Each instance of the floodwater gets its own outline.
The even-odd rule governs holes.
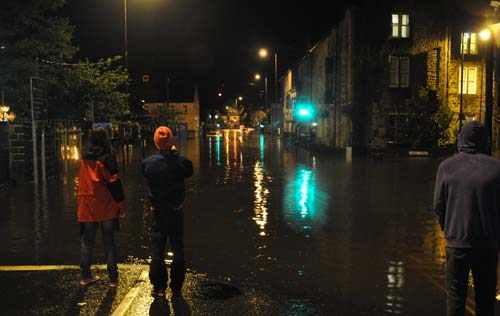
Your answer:
[[[202,138],[179,143],[179,151],[193,161],[196,173],[187,182],[188,193],[185,205],[185,243],[188,266],[191,271],[210,275],[226,277],[228,281],[257,287],[275,295],[288,297],[295,315],[304,315],[311,308],[324,315],[443,315],[445,310],[445,294],[443,289],[444,241],[431,207],[435,172],[440,160],[426,158],[376,161],[362,158],[347,162],[341,157],[313,153],[268,135],[253,134],[241,136],[231,131],[220,138]],[[16,188],[0,193],[0,265],[79,264],[79,229],[76,220],[75,186],[78,166],[77,153],[73,152],[60,162],[59,175],[36,186],[32,183],[18,184]],[[129,145],[119,155],[122,177],[129,211],[116,237],[120,261],[125,262],[145,262],[149,257],[149,226],[150,216],[145,184],[140,172],[141,151]],[[97,240],[95,260],[103,262],[102,244]]]

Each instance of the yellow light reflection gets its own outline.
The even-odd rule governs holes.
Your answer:
[[[74,145],[72,146],[61,146],[61,149],[60,156],[62,160],[79,160],[80,158],[80,152],[78,146]]]
[[[268,206],[267,208],[269,194],[269,190],[266,185],[263,169],[264,171],[263,166],[260,161],[257,161],[255,165],[253,174],[254,176],[254,188],[255,186],[254,195],[254,217],[252,218],[258,226],[260,230],[259,235],[262,236],[266,236],[266,226],[268,222]]]

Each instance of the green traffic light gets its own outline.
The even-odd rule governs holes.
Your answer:
[[[304,116],[310,116],[311,113],[310,112],[308,109],[300,109],[299,111],[299,115]]]
[[[307,103],[301,103],[303,104],[298,104],[296,108],[297,108],[296,113],[299,119],[312,119],[314,116],[314,110],[312,105]]]

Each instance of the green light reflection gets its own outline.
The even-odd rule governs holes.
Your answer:
[[[307,237],[311,230],[321,229],[326,223],[327,216],[326,211],[328,203],[328,194],[318,186],[317,179],[316,170],[307,167],[303,165],[298,165],[295,171],[290,177],[285,188],[283,200],[285,221],[297,232],[305,232]]]
[[[216,140],[216,144],[217,160],[217,166],[220,166],[221,164],[221,144],[220,137],[217,137]]]

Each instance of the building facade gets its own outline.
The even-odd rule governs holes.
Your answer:
[[[189,134],[193,135],[198,133],[200,125],[200,107],[198,95],[197,90],[195,90],[194,96],[192,101],[182,102],[147,102],[144,104],[144,108],[153,119],[158,116],[161,111],[166,111],[173,114],[174,120],[176,125],[183,126],[185,127]]]
[[[480,37],[481,30],[495,22],[486,18],[492,10],[487,3],[480,2],[465,4],[460,1],[446,1],[399,1],[369,2],[347,9],[334,26],[280,81],[283,104],[284,132],[293,134],[294,130],[305,128],[315,132],[314,143],[333,148],[355,147],[364,150],[385,149],[392,146],[423,147],[434,147],[455,141],[459,126],[459,114],[462,113],[462,124],[469,120],[485,120],[487,70],[485,66],[486,49],[494,38],[484,41]],[[314,109],[314,118],[308,122],[301,121],[297,111],[301,105],[311,104]],[[452,119],[446,131],[441,128],[447,117]],[[494,136],[498,128],[494,125]]]

